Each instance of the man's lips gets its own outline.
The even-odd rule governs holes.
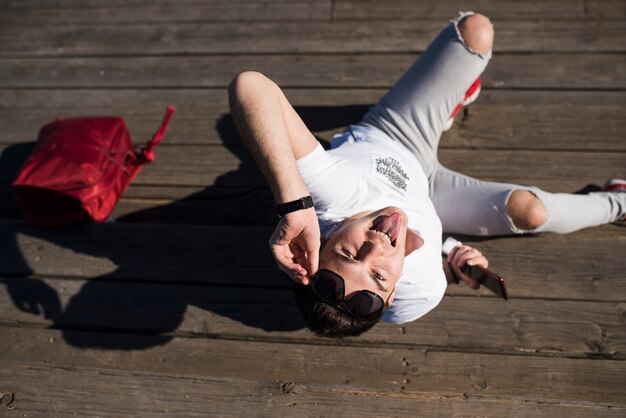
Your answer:
[[[402,214],[398,212],[395,212],[389,215],[382,215],[378,217],[374,220],[372,229],[377,231],[382,232],[388,235],[391,241],[392,246],[395,246],[398,237],[401,229],[403,219]]]

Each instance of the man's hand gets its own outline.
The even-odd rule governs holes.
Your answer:
[[[481,252],[474,248],[466,245],[462,245],[454,248],[447,257],[447,262],[451,268],[459,279],[467,283],[474,291],[480,287],[480,283],[461,272],[460,268],[466,264],[473,266],[478,266],[483,268],[487,268],[489,263],[485,256]]]
[[[295,281],[304,285],[309,284],[311,278],[318,268],[319,262],[320,236],[319,223],[314,208],[301,210],[290,213],[281,218],[270,239],[269,243],[274,257],[280,270],[286,273]]]

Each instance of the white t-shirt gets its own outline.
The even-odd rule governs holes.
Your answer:
[[[430,311],[441,301],[447,285],[442,266],[442,226],[429,196],[429,187],[427,178],[417,159],[405,147],[370,128],[355,126],[352,131],[335,137],[332,150],[326,152],[320,145],[313,151],[297,161],[299,171],[313,198],[323,236],[330,226],[361,211],[376,210],[389,206],[396,206],[405,211],[408,217],[408,227],[417,232],[424,240],[424,245],[406,257],[401,279],[398,283],[393,303],[382,319],[389,322],[402,323],[415,320]]]

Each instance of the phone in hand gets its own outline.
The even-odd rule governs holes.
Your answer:
[[[460,268],[461,272],[480,283],[483,286],[504,299],[508,301],[508,295],[503,278],[489,270],[478,266],[470,266],[466,264]]]
[[[479,283],[497,295],[508,301],[508,296],[506,288],[504,284],[504,279],[498,275],[487,269],[477,266],[471,266],[466,264],[459,269],[463,273]],[[442,253],[448,256],[456,246],[462,245],[461,242],[449,236],[442,244]],[[459,283],[459,278],[456,276],[455,271],[449,263],[450,271],[456,282]]]

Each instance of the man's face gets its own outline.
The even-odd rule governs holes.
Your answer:
[[[344,277],[346,298],[357,291],[366,289],[378,294],[390,305],[404,265],[404,257],[423,244],[421,238],[407,228],[408,220],[406,214],[400,209],[393,207],[388,207],[377,211],[359,213],[343,221],[339,229],[328,238],[320,253],[320,268],[325,268],[333,271]]]

